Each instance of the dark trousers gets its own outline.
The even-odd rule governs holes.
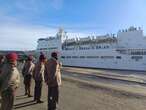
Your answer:
[[[39,101],[41,97],[42,89],[42,81],[35,81],[35,85],[34,96],[34,100],[35,100]]]
[[[32,76],[30,75],[26,75],[24,78],[25,91],[25,94],[30,95],[31,89],[31,82]]]
[[[13,94],[14,91],[10,89],[6,90],[3,92],[1,94],[2,99],[1,104],[1,110],[12,110],[13,109],[14,97],[14,92]]]
[[[55,87],[48,87],[48,110],[56,110],[57,107],[56,107],[58,103],[59,95],[59,87],[57,86]]]

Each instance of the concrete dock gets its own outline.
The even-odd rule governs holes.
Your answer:
[[[132,82],[129,84],[121,82],[118,83],[114,82],[112,84],[112,80],[107,80],[106,78],[104,82],[103,79],[97,78],[100,80],[98,81],[97,81],[93,78],[87,75],[100,70],[95,70],[91,69],[87,71],[86,69],[78,68],[71,68],[67,67],[62,69],[63,84],[60,88],[60,100],[58,108],[58,110],[110,110],[145,110],[146,108],[146,95],[145,93],[146,89],[145,85],[142,85],[135,83],[132,84]],[[23,110],[47,110],[47,87],[44,83],[43,87],[43,90],[42,99],[45,103],[39,104],[33,102],[33,97],[31,98],[24,96],[24,92],[23,79],[22,79],[20,88],[17,92],[17,95],[15,100],[14,109]],[[32,95],[33,93],[34,85],[34,81],[33,83],[32,88]],[[108,77],[108,75],[106,75],[107,71],[106,73],[102,72],[102,73]],[[115,72],[110,71],[112,72],[111,73],[117,74]],[[83,76],[81,76],[85,73],[87,73]]]

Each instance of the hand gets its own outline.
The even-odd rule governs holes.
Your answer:
[[[48,85],[48,83],[49,82],[45,81],[45,84]]]
[[[13,90],[13,93],[12,93],[14,97],[16,94],[16,90]]]

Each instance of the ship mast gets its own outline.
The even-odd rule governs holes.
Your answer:
[[[67,40],[67,31],[66,33],[62,27],[60,28],[59,29],[59,30],[57,34],[57,38],[60,39],[61,39],[62,43],[66,38]]]

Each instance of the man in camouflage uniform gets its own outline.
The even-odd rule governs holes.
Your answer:
[[[33,61],[33,56],[30,55],[24,65],[23,70],[22,68],[22,73],[24,77],[25,93],[25,95],[28,95],[28,97],[32,97],[31,92],[31,82],[32,76],[34,69],[35,66],[32,61]]]
[[[61,75],[60,68],[61,66],[59,62],[58,61],[57,53],[54,52],[51,54],[52,58],[48,60],[45,66],[45,70],[44,77],[45,81],[48,86],[48,110],[56,110],[57,107],[55,106],[58,104],[59,94],[59,87],[61,84]]]
[[[0,90],[2,99],[1,104],[1,110],[12,110],[13,106],[15,93],[17,88],[18,88],[20,81],[20,75],[16,66],[17,64],[17,54],[15,53],[11,53],[6,56],[6,60],[7,60],[5,64],[3,65],[1,75],[0,73],[1,86]]]
[[[42,53],[39,58],[39,60],[35,65],[34,74],[33,72],[33,77],[35,81],[34,97],[34,101],[37,101],[37,103],[42,103],[44,102],[40,100],[41,98],[42,85],[44,80],[44,76],[45,64],[45,59],[46,59],[44,55]]]
[[[2,70],[1,70],[3,66],[4,62],[4,56],[2,55],[0,55],[0,75],[1,73]]]

